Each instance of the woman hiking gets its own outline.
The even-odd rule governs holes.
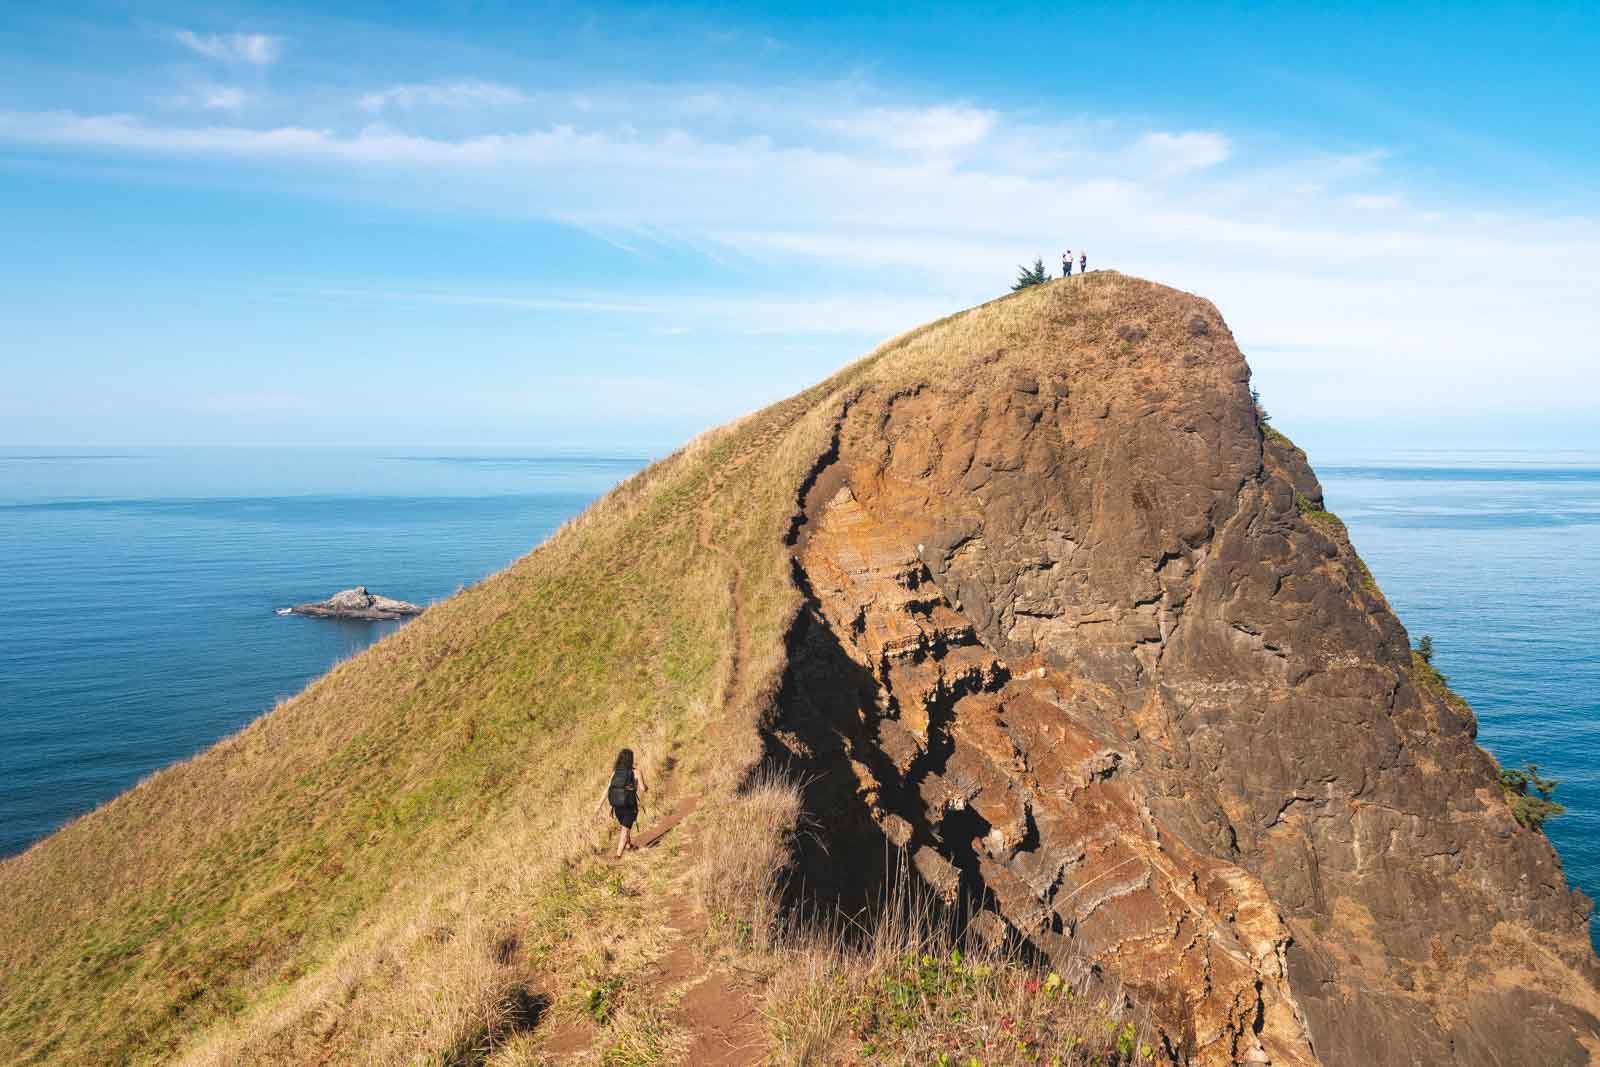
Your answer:
[[[638,816],[638,793],[648,791],[648,787],[642,775],[634,765],[634,754],[630,748],[622,748],[616,757],[612,775],[596,809],[597,816],[608,802],[615,818],[622,828],[616,853],[618,860],[626,850],[638,848],[631,839],[631,830]]]

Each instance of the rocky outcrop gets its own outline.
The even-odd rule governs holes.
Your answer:
[[[341,591],[323,601],[298,604],[288,610],[293,613],[307,616],[377,621],[393,620],[420,615],[424,609],[415,604],[370,593],[363,585]]]
[[[812,890],[863,903],[880,877],[886,843],[900,845],[933,888],[989,928],[1084,974],[1117,978],[1154,1012],[1172,1059],[1203,1064],[1585,1064],[1600,1050],[1600,1000],[1585,897],[1568,889],[1549,841],[1512,818],[1468,708],[1415,669],[1407,635],[1331,514],[1303,454],[1258,423],[1245,363],[1217,311],[1203,300],[1138,282],[1099,302],[1083,286],[1059,282],[1045,319],[1002,336],[971,338],[970,358],[918,383],[881,379],[861,387],[839,418],[837,444],[807,487],[792,552],[811,606],[791,636],[791,664],[766,734],[773,755],[802,768],[830,858],[807,866]]]

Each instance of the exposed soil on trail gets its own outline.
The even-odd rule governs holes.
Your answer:
[[[708,920],[694,899],[689,869],[694,853],[692,836],[706,828],[688,821],[697,807],[697,797],[689,796],[637,840],[639,850],[611,863],[652,863],[657,847],[672,839],[685,846],[669,856],[668,889],[660,904],[659,929],[667,936],[666,948],[631,978],[626,997],[634,1004],[675,1005],[666,1017],[688,1044],[680,1063],[721,1067],[741,1067],[762,1063],[765,1044],[757,989],[726,966],[707,959]],[[605,1033],[584,1020],[565,1021],[553,1026],[542,1047],[553,1063],[587,1063],[593,1058],[595,1044]]]
[[[668,937],[666,949],[637,973],[627,995],[634,1004],[674,1005],[666,1015],[679,1038],[688,1041],[679,1062],[700,1067],[745,1067],[763,1062],[766,1044],[758,994],[754,981],[707,957],[708,918],[695,900],[691,880],[695,835],[708,829],[691,821],[700,797],[690,793],[661,820],[634,838],[638,853],[609,861],[617,864],[666,862],[672,866],[667,873],[668,891],[658,905],[660,928]],[[730,619],[729,663],[721,694],[722,713],[731,714],[743,678],[745,621],[741,603],[744,575],[736,555],[718,543],[713,502],[721,481],[766,443],[766,435],[747,443],[727,464],[722,475],[708,487],[695,534],[700,548],[722,560],[728,568],[728,596]],[[554,1063],[581,1063],[594,1059],[594,1044],[603,1034],[584,1020],[555,1025],[542,1048]],[[668,852],[664,862],[653,858],[659,846],[669,840],[683,847]]]
[[[686,993],[677,1014],[696,1035],[685,1062],[702,1067],[739,1067],[760,1062],[765,1039],[757,1002],[751,991],[725,972],[716,972]]]
[[[653,826],[648,834],[641,835],[635,842],[638,849],[647,849],[656,847],[692,813],[697,805],[697,797],[691,796],[681,803],[658,824]]]

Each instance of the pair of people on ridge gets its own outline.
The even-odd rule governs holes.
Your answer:
[[[624,852],[639,847],[632,841],[631,832],[638,815],[638,794],[649,790],[643,776],[634,764],[634,754],[630,748],[622,748],[614,761],[613,772],[596,808],[597,815],[609,804],[615,819],[621,827],[616,856],[619,860]]]
[[[1062,277],[1070,277],[1073,269],[1073,253],[1069,250],[1062,255]],[[1087,267],[1087,257],[1086,252],[1080,252],[1078,263],[1080,273],[1086,273]]]

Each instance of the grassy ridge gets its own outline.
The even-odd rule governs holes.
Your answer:
[[[538,553],[441,605],[213,750],[159,774],[0,869],[0,944],[6,945],[0,1000],[0,1045],[8,1061],[105,1062],[169,1050],[182,1033],[228,1015],[313,968],[368,909],[406,884],[425,885],[531,801],[564,797],[577,780],[593,780],[610,747],[651,722],[669,738],[698,730],[720,684],[729,637],[725,595],[727,563],[697,547],[694,499],[738,434],[725,434],[696,451],[659,465]]]
[[[190,1057],[195,1063],[339,1061],[361,1051],[368,1062],[454,1062],[508,1025],[536,980],[604,964],[607,949],[585,953],[585,935],[628,910],[592,862],[603,831],[588,815],[616,746],[632,742],[678,793],[729,786],[758,754],[754,717],[775,688],[784,660],[783,638],[799,602],[783,543],[803,480],[828,448],[843,398],[861,380],[915,381],[1037,332],[1039,316],[1069,299],[1065,285],[1025,292],[906,334],[812,390],[703,437],[628,481],[515,565],[436,607],[209,751],[163,771],[0,868],[0,1062],[96,1064]],[[1111,305],[1128,282],[1109,276],[1073,284],[1074,310]]]

